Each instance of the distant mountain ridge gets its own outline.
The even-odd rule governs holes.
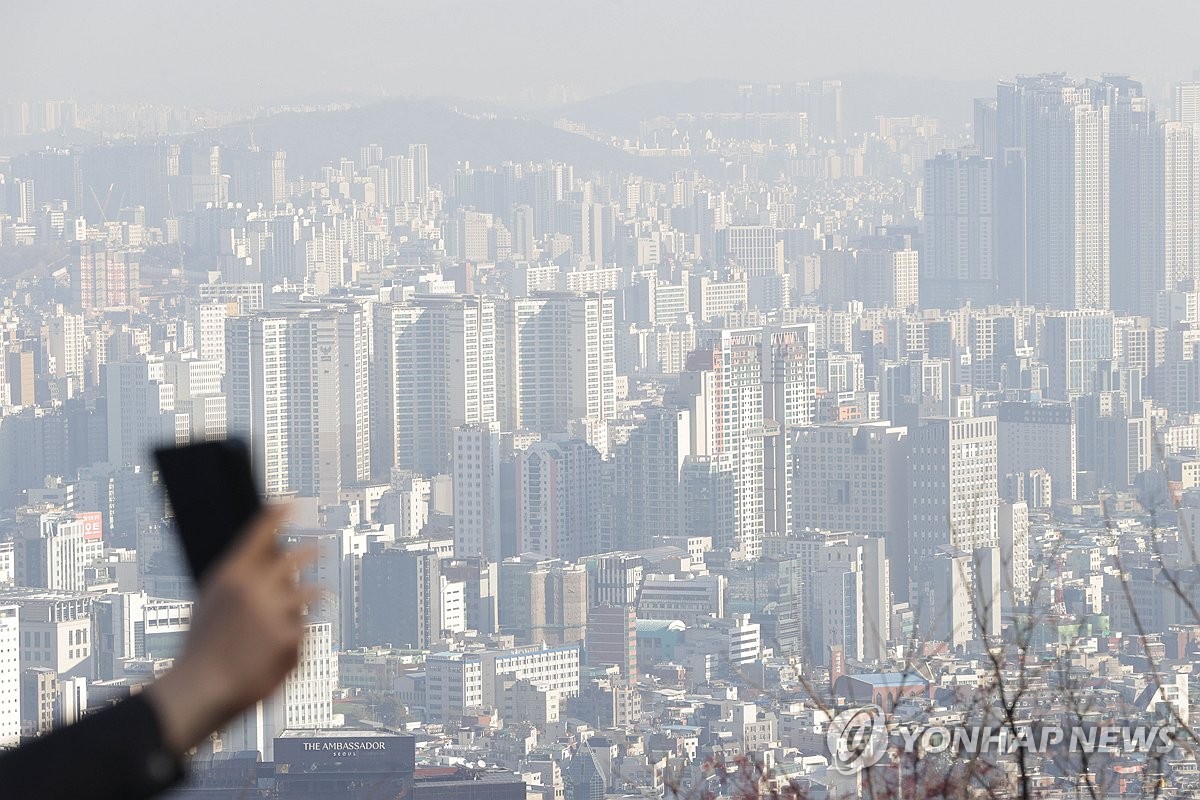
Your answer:
[[[288,173],[310,173],[342,157],[356,157],[360,146],[373,143],[381,145],[386,153],[402,153],[410,142],[428,144],[431,177],[442,182],[452,175],[457,162],[468,161],[480,165],[497,165],[507,160],[518,162],[560,160],[589,171],[634,171],[652,175],[670,168],[662,163],[653,163],[591,139],[552,127],[551,121],[521,117],[465,115],[448,106],[445,100],[396,98],[338,111],[281,114],[229,126],[221,132],[226,143],[245,143],[252,133],[257,146],[288,151]]]

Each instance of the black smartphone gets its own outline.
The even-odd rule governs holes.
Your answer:
[[[191,572],[198,583],[229,548],[263,504],[255,482],[247,445],[241,439],[219,440],[155,450],[155,457],[161,478],[165,486]]]

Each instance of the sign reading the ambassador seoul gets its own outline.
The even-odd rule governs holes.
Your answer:
[[[356,740],[351,741],[333,740],[321,742],[304,742],[303,747],[304,751],[341,751],[354,752],[368,750],[387,750],[387,740],[372,740],[368,741]]]
[[[415,764],[415,741],[413,737],[398,735],[370,736],[283,736],[275,740],[275,763],[290,765],[289,772],[335,771],[411,772]]]

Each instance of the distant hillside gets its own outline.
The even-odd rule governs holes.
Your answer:
[[[901,116],[921,114],[937,118],[949,129],[972,121],[974,97],[995,95],[993,82],[915,78],[892,75],[846,75],[834,77],[843,81],[843,114],[848,131],[873,130],[876,115]],[[616,135],[633,137],[638,134],[638,122],[657,115],[672,115],[683,112],[731,112],[742,108],[736,92],[741,80],[705,79],[686,83],[661,82],[639,85],[569,105],[544,114],[582,122],[592,129]]]
[[[76,129],[66,129],[59,131],[22,136],[0,137],[0,156],[14,156],[49,147],[62,148],[77,146],[90,146],[96,144],[100,141],[99,136],[92,132]]]
[[[427,143],[429,148],[431,178],[442,181],[452,174],[456,162],[466,160],[483,165],[497,165],[507,160],[520,162],[553,159],[568,162],[583,170],[635,170],[647,175],[670,166],[652,164],[587,138],[553,128],[548,122],[521,118],[482,118],[462,115],[438,100],[391,99],[374,104],[341,111],[282,114],[253,122],[253,137],[259,146],[287,150],[289,174],[309,173],[343,156],[355,157],[361,145],[377,142],[388,153],[401,153],[409,143]],[[223,130],[223,140],[229,142],[245,141],[249,136],[247,123],[239,123]]]

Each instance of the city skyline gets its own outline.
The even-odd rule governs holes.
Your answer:
[[[292,506],[282,543],[313,552],[299,578],[320,588],[297,620],[298,662],[277,690],[199,744],[177,797],[364,798],[378,786],[422,800],[448,794],[509,800],[691,799],[933,797],[1059,800],[1153,792],[1167,800],[1200,796],[1192,722],[1200,707],[1200,232],[1200,79],[1181,57],[1187,7],[1172,3],[1177,18],[1013,4],[997,13],[927,13],[862,1],[841,6],[660,4],[354,5],[318,12],[220,3],[164,13],[117,0],[102,21],[82,6],[61,29],[30,7],[18,19],[36,33],[0,58],[19,61],[0,95],[0,750],[27,744],[169,680],[204,603],[184,562],[153,448],[234,438],[245,441],[260,495]],[[1015,753],[939,749],[920,733],[1020,729],[1070,731],[1068,743]],[[1160,752],[1127,740],[1074,750],[1076,737],[1171,729]],[[369,99],[414,88],[512,102]],[[110,53],[89,72],[73,61],[77,36],[105,43]],[[570,104],[562,86],[580,81],[632,88]],[[49,38],[73,55],[32,81]],[[162,101],[128,100],[140,60],[162,67],[133,90]],[[197,51],[239,54],[203,71]],[[62,74],[78,78],[70,95],[51,92]],[[696,81],[709,67],[737,78]]]

